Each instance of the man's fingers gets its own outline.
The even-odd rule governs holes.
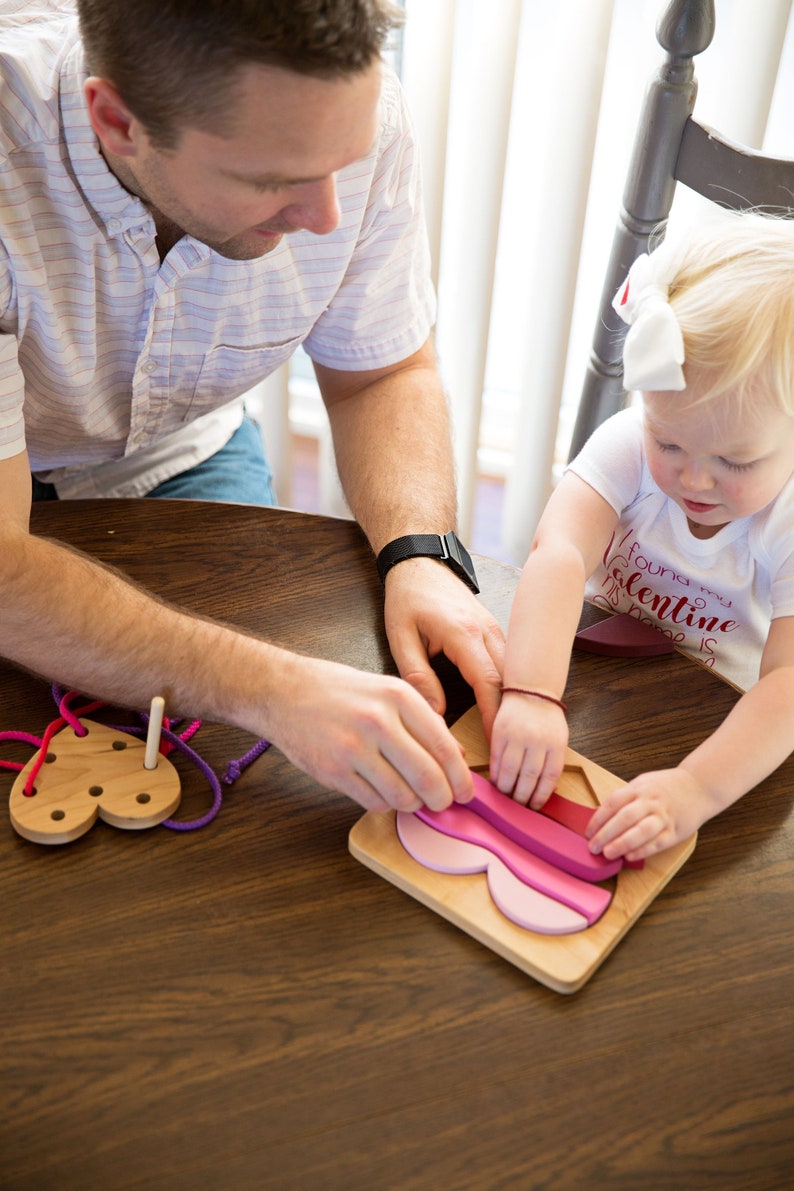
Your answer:
[[[442,714],[446,705],[443,688],[427,659],[444,654],[473,688],[488,739],[499,704],[505,644],[503,631],[492,615],[455,577],[433,560],[410,560],[389,572],[386,590],[385,622],[391,650],[401,676],[428,701],[432,708]]]
[[[414,665],[404,671],[400,668],[400,675],[413,689],[422,696],[433,712],[443,716],[446,709],[446,699],[443,687],[437,675],[429,665],[421,666]]]

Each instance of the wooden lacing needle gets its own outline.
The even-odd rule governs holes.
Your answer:
[[[157,768],[162,726],[165,704],[162,696],[154,696],[151,703],[146,741],[144,761],[144,769],[153,770]]]

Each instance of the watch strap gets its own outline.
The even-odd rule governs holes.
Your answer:
[[[377,566],[381,581],[385,582],[386,576],[394,565],[414,557],[428,557],[435,558],[447,565],[476,594],[480,592],[471,558],[467,550],[452,531],[443,535],[433,534],[422,534],[408,535],[395,539],[384,547],[377,556]]]

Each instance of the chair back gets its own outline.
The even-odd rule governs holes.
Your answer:
[[[571,459],[601,422],[625,406],[627,395],[623,386],[622,348],[627,328],[612,309],[612,300],[634,260],[648,249],[651,235],[657,244],[665,229],[677,183],[681,183],[720,206],[738,210],[752,208],[794,218],[794,160],[771,158],[734,142],[692,119],[697,89],[693,58],[710,46],[715,30],[714,0],[671,0],[657,22],[657,38],[667,56],[648,86],[638,126],[602,294],[592,346],[571,443]]]

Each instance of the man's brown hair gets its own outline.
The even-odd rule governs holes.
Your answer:
[[[185,127],[203,127],[220,134],[233,118],[233,86],[239,68],[250,63],[281,67],[302,74],[331,78],[364,71],[379,56],[388,32],[402,22],[403,11],[388,0],[128,0],[78,0],[79,19],[89,72],[109,79],[156,146],[173,149]]]

